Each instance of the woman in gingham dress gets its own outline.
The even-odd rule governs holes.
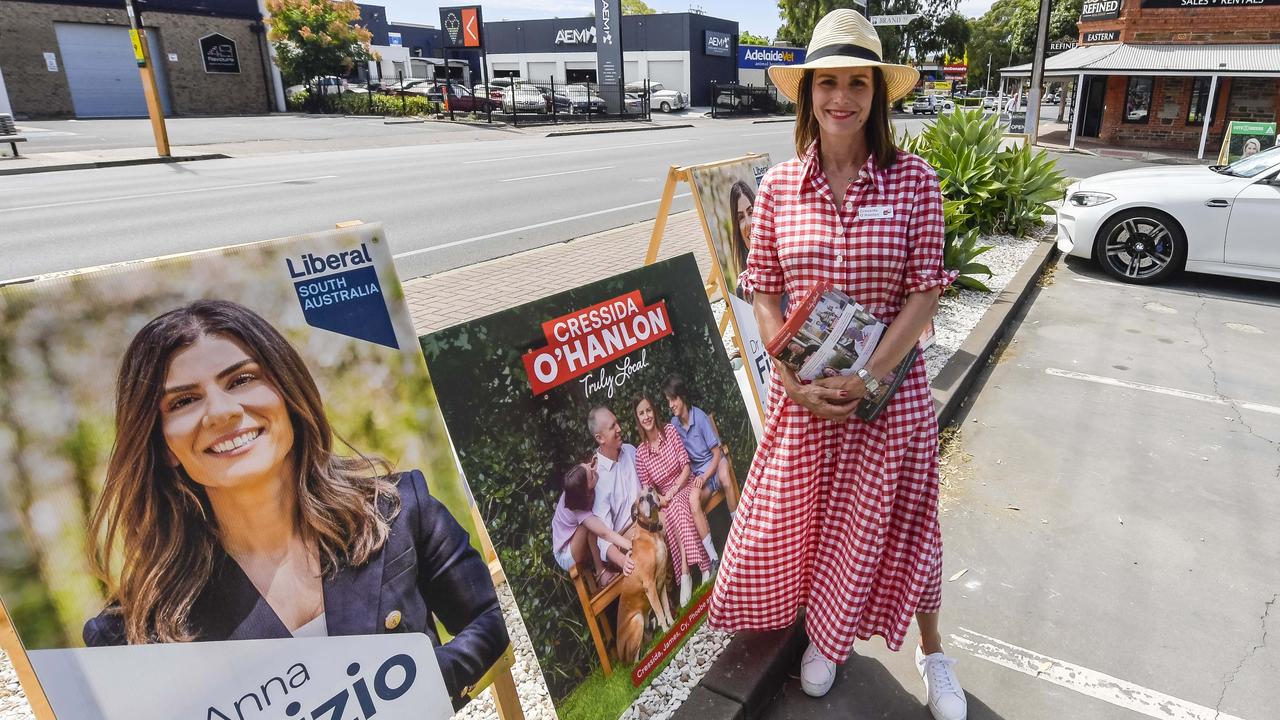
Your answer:
[[[640,431],[641,439],[636,451],[636,473],[642,485],[657,490],[664,532],[673,562],[673,569],[677,569],[680,589],[679,603],[682,607],[689,601],[692,589],[690,565],[698,565],[703,579],[710,575],[710,560],[717,559],[707,553],[713,553],[709,539],[700,538],[693,516],[691,464],[683,443],[674,426],[663,416],[658,415],[652,402],[646,395],[639,395],[632,404]]]
[[[769,394],[769,417],[732,526],[713,594],[710,623],[726,630],[781,628],[790,625],[803,605],[810,644],[801,661],[801,687],[814,697],[826,694],[856,641],[880,635],[892,650],[900,649],[914,614],[922,633],[916,661],[927,686],[930,709],[938,720],[961,720],[966,716],[965,697],[942,649],[939,628],[942,546],[938,520],[937,425],[923,358],[917,360],[885,411],[871,424],[851,416],[858,402],[904,358],[932,318],[941,292],[955,277],[943,268],[943,208],[936,174],[921,158],[896,150],[888,120],[889,104],[912,89],[918,74],[910,68],[880,63],[880,43],[868,21],[854,10],[835,10],[817,24],[804,65],[770,67],[773,84],[797,104],[796,139],[798,157],[772,168],[762,179],[755,203],[749,260],[740,282],[751,294],[762,337],[772,337],[783,323],[782,294],[794,298],[824,280],[848,294],[889,325],[862,373],[803,384],[788,367],[776,362]]]

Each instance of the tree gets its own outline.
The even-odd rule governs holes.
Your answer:
[[[1038,0],[996,0],[989,11],[980,18],[972,22],[972,34],[969,46],[969,57],[973,66],[970,71],[970,87],[977,87],[986,83],[987,59],[992,58],[992,84],[999,80],[998,68],[1029,62],[1033,56],[1036,39],[1039,4]],[[1048,42],[1063,38],[1076,38],[1078,34],[1077,24],[1082,8],[1082,0],[1057,0],[1050,17]]]
[[[741,31],[738,40],[739,44],[758,45],[769,45],[770,41],[768,37],[755,35],[747,31]]]
[[[346,76],[357,63],[375,58],[369,46],[372,36],[366,28],[357,24],[360,19],[360,7],[352,0],[267,0],[267,8],[270,15],[268,37],[276,50],[278,64],[287,79],[308,83],[317,76],[333,74]]]
[[[884,60],[891,62],[908,62],[910,54],[934,54],[945,51],[960,55],[968,38],[968,25],[966,20],[955,12],[959,0],[868,0],[868,10],[870,15],[893,14],[917,14],[921,16],[905,26],[881,26],[876,29],[881,42]],[[787,39],[800,45],[807,45],[812,35],[813,28],[824,15],[837,8],[859,8],[853,0],[778,0],[783,24],[778,31],[778,37]]]
[[[649,6],[642,0],[622,0],[621,6],[623,15],[649,15],[656,14],[656,10]]]

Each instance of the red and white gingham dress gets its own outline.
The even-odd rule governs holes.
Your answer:
[[[660,512],[664,527],[664,532],[673,563],[673,571],[678,572],[682,557],[687,557],[690,566],[698,566],[705,573],[709,571],[710,561],[693,520],[690,497],[693,486],[691,479]],[[685,467],[690,465],[690,460],[682,441],[673,425],[669,423],[662,429],[662,437],[658,449],[654,450],[646,440],[637,447],[636,460],[637,476],[643,485],[655,487],[661,493],[668,493],[679,479]]]
[[[709,622],[723,630],[774,629],[790,625],[803,604],[809,638],[828,659],[843,663],[856,640],[881,635],[892,650],[900,648],[915,612],[937,612],[941,601],[941,540],[937,511],[938,490],[937,423],[922,357],[875,424],[854,418],[840,423],[820,419],[788,398],[775,372],[769,392],[770,413],[730,533],[713,594]],[[956,275],[943,268],[944,216],[936,173],[919,157],[901,152],[892,168],[882,169],[870,158],[845,194],[844,206],[838,209],[819,162],[816,142],[803,157],[777,165],[764,176],[755,201],[749,260],[741,281],[751,291],[796,295],[819,281],[829,281],[891,324],[910,293],[948,286]]]

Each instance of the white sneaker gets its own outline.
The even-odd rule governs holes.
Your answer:
[[[679,606],[683,607],[688,604],[691,597],[692,585],[691,576],[687,573],[681,576],[679,594]]]
[[[967,698],[952,667],[957,662],[940,652],[926,655],[918,645],[915,652],[916,666],[925,683],[928,699],[927,703],[930,711],[935,720],[967,720]]]
[[[800,676],[802,690],[811,697],[821,697],[828,693],[834,682],[836,675],[836,663],[828,660],[811,642],[802,657]]]

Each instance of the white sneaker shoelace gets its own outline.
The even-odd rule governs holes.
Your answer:
[[[948,657],[930,658],[925,660],[930,680],[930,688],[934,694],[953,693],[960,693],[959,682],[952,667],[956,664],[956,660]]]

